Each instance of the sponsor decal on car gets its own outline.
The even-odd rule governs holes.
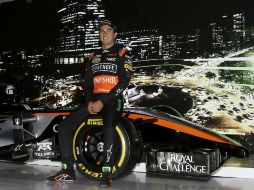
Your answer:
[[[34,153],[34,157],[37,158],[50,158],[55,156],[55,154],[52,147],[52,142],[45,142],[41,143],[37,143],[36,149],[35,149]]]
[[[172,175],[177,176],[201,176],[208,177],[210,174],[210,165],[209,154],[194,153],[190,153],[168,152],[156,152],[152,156],[148,156],[147,167],[147,169],[148,173]]]
[[[23,145],[24,144],[19,144],[21,145],[17,145],[14,149],[15,152],[20,151]]]
[[[6,90],[6,94],[10,95],[14,95],[15,88],[14,85],[7,85]]]
[[[161,158],[161,154],[165,154],[165,159],[158,162],[159,170],[166,172],[174,172],[178,173],[181,172],[188,173],[207,174],[209,169],[207,163],[204,163],[200,162],[200,154],[198,158],[197,155],[193,154],[186,154],[178,153],[168,152],[166,153],[157,153],[157,158]],[[205,155],[204,155],[205,157],[207,156]]]

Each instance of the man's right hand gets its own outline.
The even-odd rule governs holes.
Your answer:
[[[92,110],[94,110],[93,107],[93,102],[91,101],[89,102],[88,103],[88,110],[90,114],[98,114]]]

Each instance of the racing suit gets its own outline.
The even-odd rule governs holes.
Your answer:
[[[114,147],[113,143],[115,132],[114,127],[122,109],[123,105],[123,99],[122,92],[128,85],[131,77],[132,69],[132,65],[131,58],[128,56],[125,48],[118,44],[114,44],[111,48],[99,50],[89,56],[89,60],[86,64],[86,68],[84,82],[85,103],[79,106],[64,120],[59,125],[59,141],[62,158],[62,162],[71,167],[73,166],[73,159],[72,146],[73,134],[76,129],[85,119],[90,113],[88,112],[87,105],[89,101],[101,100],[103,107],[100,113],[103,119],[103,137],[104,145],[103,160],[104,166],[112,166],[113,162],[112,155]]]

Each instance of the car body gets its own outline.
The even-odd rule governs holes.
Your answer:
[[[197,178],[204,178],[208,179],[214,171],[218,169],[230,156],[234,156],[243,158],[248,157],[249,151],[239,143],[225,136],[186,120],[175,110],[167,106],[156,106],[151,108],[133,107],[125,108],[122,113],[122,117],[116,127],[116,151],[115,156],[116,164],[113,170],[113,177],[118,177],[128,173],[137,163],[146,162],[147,169],[147,173],[155,175],[161,175]],[[73,108],[52,110],[48,109],[31,109],[27,104],[2,104],[0,107],[0,160],[25,161],[29,159],[60,159],[57,136],[57,124],[69,115]],[[93,179],[97,179],[101,177],[102,155],[101,149],[98,145],[102,145],[102,132],[103,122],[99,114],[88,117],[77,129],[74,135],[73,146],[73,154],[77,165],[77,169],[84,175]],[[13,152],[20,144],[15,143],[20,136],[22,136],[24,145],[29,151],[29,155],[25,155],[14,159]],[[16,129],[22,129],[23,133],[19,133],[18,137],[13,134]],[[21,118],[22,122],[16,123],[17,118]]]

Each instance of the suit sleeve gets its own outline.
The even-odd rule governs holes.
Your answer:
[[[119,64],[121,67],[119,75],[119,81],[117,85],[107,94],[102,94],[100,97],[100,99],[104,105],[115,97],[122,93],[128,86],[131,78],[133,68],[132,67],[132,61],[130,56],[126,53],[121,57],[120,58],[120,62]]]
[[[87,61],[85,66],[85,73],[84,78],[83,87],[85,99],[86,103],[87,102],[91,101],[93,97],[93,77],[91,65],[91,61]]]

